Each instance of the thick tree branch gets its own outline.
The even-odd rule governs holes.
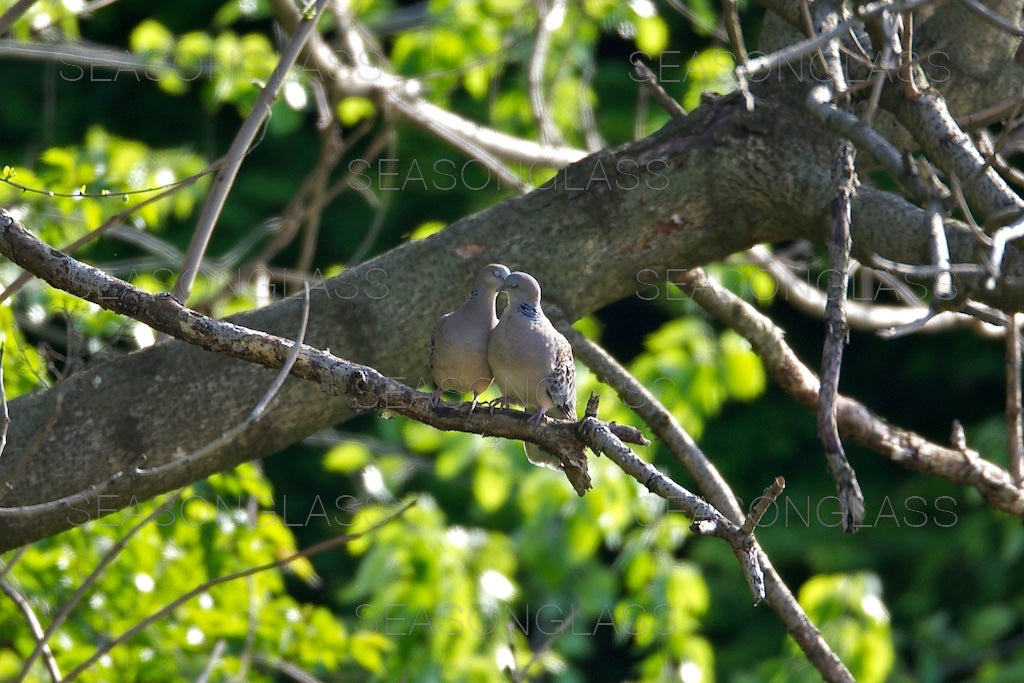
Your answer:
[[[454,429],[486,435],[532,441],[561,458],[566,475],[580,496],[591,487],[582,443],[575,439],[575,424],[569,421],[546,420],[538,429],[541,436],[535,436],[525,413],[509,410],[467,412],[449,405],[433,406],[428,395],[383,375],[373,368],[349,362],[304,345],[296,354],[296,342],[231,323],[212,319],[182,306],[168,295],[152,295],[46,246],[17,221],[0,209],[0,252],[53,286],[144,323],[159,331],[208,350],[271,368],[280,368],[292,362],[291,374],[318,383],[327,393],[344,394],[351,398],[357,411],[389,410],[445,430]],[[168,469],[179,469],[177,458],[142,470],[137,464],[127,472],[128,480],[159,474]],[[242,424],[249,428],[257,423],[253,418]],[[236,435],[241,439],[245,430],[238,430]],[[254,412],[256,419],[263,414]]]
[[[828,182],[833,146],[796,101],[765,100],[751,113],[737,96],[709,100],[686,117],[635,143],[597,153],[569,167],[540,189],[463,219],[428,239],[408,243],[333,279],[312,281],[309,343],[413,385],[427,377],[426,344],[437,315],[456,306],[465,293],[451,283],[471,280],[481,264],[497,260],[534,274],[544,283],[547,300],[560,304],[570,320],[630,295],[645,298],[657,297],[668,271],[715,261],[760,242],[801,238],[823,243],[822,226],[834,187]],[[145,455],[147,465],[163,463],[201,447],[243,420],[270,380],[266,370],[170,341],[69,377],[54,388],[10,401],[11,426],[6,454],[0,461],[1,504],[12,507],[45,503],[82,490],[84,471],[96,482],[133,468]],[[192,464],[188,471],[151,479],[122,479],[105,490],[110,507],[171,490],[242,462],[273,453],[305,436],[358,414],[358,406],[291,379],[282,390],[282,401],[260,423],[252,437],[237,441]],[[927,212],[893,195],[862,186],[853,201],[854,255],[865,261],[877,253],[895,262],[931,264]],[[80,497],[71,507],[22,518],[0,518],[0,544],[13,547],[103,515],[95,499]],[[997,288],[988,291],[979,286],[985,275],[962,273],[957,285],[975,288],[978,301],[1007,310],[1024,307],[1024,258],[1009,244]],[[234,322],[281,336],[295,333],[302,303],[292,298],[234,318]],[[968,225],[946,221],[951,263],[970,263],[978,245]]]

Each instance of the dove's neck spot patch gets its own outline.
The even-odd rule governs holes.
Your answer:
[[[524,302],[520,304],[520,311],[525,317],[531,320],[539,320],[541,315],[539,310],[535,304],[528,302]]]

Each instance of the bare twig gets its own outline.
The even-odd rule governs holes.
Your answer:
[[[867,153],[877,162],[881,164],[908,193],[915,203],[925,203],[930,199],[931,193],[921,179],[912,159],[905,157],[887,140],[873,128],[850,113],[842,110],[831,103],[832,95],[827,85],[819,84],[809,89],[806,103],[811,113],[830,129],[855,143],[858,149]]]
[[[839,433],[836,417],[836,401],[844,347],[848,340],[849,329],[846,317],[846,303],[849,280],[851,241],[851,203],[858,183],[855,168],[856,149],[850,140],[842,138],[837,141],[836,155],[832,175],[837,188],[831,203],[832,230],[827,244],[829,267],[825,316],[825,337],[823,342],[821,380],[817,411],[817,431],[824,446],[830,472],[836,481],[846,533],[852,533],[864,518],[864,499],[854,471],[848,461]],[[847,84],[840,59],[839,40],[835,39],[822,48],[822,58],[831,83],[831,98],[847,97]],[[839,23],[841,9],[832,2],[826,2],[818,8],[815,29],[827,30]]]
[[[717,40],[724,43],[728,41],[729,36],[719,27],[709,23],[695,12],[681,0],[668,0],[668,4],[674,8],[678,13],[696,26],[710,34]]]
[[[638,58],[633,61],[633,66],[637,73],[646,84],[650,92],[659,103],[673,118],[678,119],[685,118],[686,114],[685,109],[661,87],[651,69]]]
[[[0,16],[0,36],[6,34],[14,23],[37,1],[35,0],[18,0]]]
[[[15,550],[3,566],[0,566],[0,582],[5,581],[7,576],[30,546],[28,545],[24,545]]]
[[[578,97],[580,112],[580,123],[589,152],[595,152],[605,147],[606,143],[598,129],[594,107],[589,96],[592,89],[592,82],[596,71],[593,61],[593,55],[590,55],[581,73],[581,84]]]
[[[841,433],[897,464],[962,485],[976,488],[989,505],[1024,520],[1024,490],[1014,484],[1008,472],[971,451],[966,459],[965,452],[934,443],[912,431],[891,425],[860,402],[840,394],[837,399],[837,421]],[[820,383],[814,374],[798,357],[785,341],[784,332],[769,318],[713,280],[702,269],[694,269],[672,280],[685,291],[703,308],[747,339],[781,388],[810,410],[817,410]]]
[[[268,656],[264,654],[256,654],[253,659],[256,664],[287,677],[297,683],[321,683],[321,680],[309,672],[292,663],[277,657]]]
[[[1024,319],[1024,315],[1017,313],[1009,316],[1007,321],[1005,370],[1006,374],[1006,415],[1009,462],[1009,470],[1015,484],[1021,486],[1024,481],[1024,419],[1022,413],[1021,362],[1021,337],[1020,324]]]
[[[301,19],[296,29],[262,92],[237,133],[225,157],[225,162],[214,180],[210,193],[198,220],[178,279],[173,290],[173,295],[179,302],[186,302],[189,298],[198,269],[222,209],[246,154],[285,81],[288,72],[316,27],[316,23],[326,7],[328,0],[317,0],[312,15]]]
[[[864,499],[854,472],[847,459],[836,421],[836,402],[844,347],[848,339],[849,329],[846,317],[846,298],[848,285],[851,242],[850,233],[851,214],[850,207],[856,181],[854,166],[854,148],[849,141],[843,140],[838,145],[837,172],[839,186],[832,202],[833,230],[828,243],[830,267],[825,314],[825,335],[822,354],[821,388],[818,398],[817,424],[819,437],[823,442],[830,471],[836,480],[844,521],[844,531],[852,533],[864,518]]]
[[[579,422],[579,433],[593,449],[605,455],[625,472],[656,495],[672,502],[676,509],[694,520],[691,529],[700,534],[720,537],[728,542],[740,563],[756,604],[765,598],[764,573],[753,537],[740,531],[740,527],[731,521],[701,497],[684,488],[638,456],[611,433],[607,425],[592,417],[586,416]]]
[[[723,20],[728,36],[730,44],[736,64],[741,65],[745,65],[748,61],[746,48],[738,13],[738,8],[736,0],[722,0],[723,16]]]
[[[899,122],[911,133],[927,155],[948,177],[954,174],[963,181],[962,190],[968,203],[979,212],[985,223],[994,213],[1012,208],[1024,209],[1024,203],[994,170],[986,167],[986,162],[967,134],[960,128],[950,114],[944,98],[936,91],[923,86],[916,98],[902,98],[891,107]]]
[[[781,476],[777,476],[770,486],[766,487],[763,493],[756,501],[741,528],[744,533],[751,534],[753,533],[766,511],[774,504],[778,497],[785,490],[785,479]]]
[[[218,585],[232,581],[275,568],[284,566],[297,559],[312,556],[347,544],[352,541],[372,533],[402,516],[416,502],[414,498],[396,511],[365,531],[332,538],[268,563],[252,567],[206,581],[176,598],[120,635],[105,642],[97,648],[96,652],[68,674],[65,679],[66,683],[70,682],[86,671],[104,655],[118,645],[130,639],[154,622],[166,616],[182,604]]]
[[[950,310],[935,311],[922,304],[899,306],[871,303],[850,299],[847,303],[848,323],[852,329],[874,332],[885,331],[910,325],[918,325],[917,331],[935,333],[964,328],[987,337],[1001,337],[1004,330],[1001,319],[987,315],[980,317]],[[763,246],[755,246],[744,253],[749,259],[773,276],[777,284],[776,296],[804,313],[820,317],[824,315],[827,298],[826,293],[797,276],[787,265],[776,258]],[[914,266],[892,262],[876,255],[875,267],[923,279],[937,275],[939,271],[934,265]],[[958,264],[950,266],[950,272],[965,272],[978,275],[986,271],[979,264]]]
[[[648,389],[602,347],[588,339],[581,333],[570,326],[559,321],[558,327],[571,343],[575,355],[606,383],[615,389],[623,403],[639,415],[667,446],[670,452],[696,481],[703,495],[719,510],[735,523],[741,524],[744,515],[739,502],[713,463],[705,456],[691,436],[684,430],[672,414],[652,395]]]
[[[22,613],[36,642],[42,644],[42,654],[45,665],[51,680],[55,683],[59,683],[63,680],[58,666],[49,645],[43,641],[43,631],[39,621],[28,602],[17,590],[5,581],[0,581],[0,589],[16,606]]]
[[[962,116],[956,119],[957,125],[966,130],[985,127],[1008,117],[1009,113],[1017,108],[1018,104],[1024,96],[1024,92],[1017,93],[997,103],[974,112]]]

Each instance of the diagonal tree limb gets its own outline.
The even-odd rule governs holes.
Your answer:
[[[43,660],[52,683],[61,683],[63,680],[55,658],[51,649],[44,639],[43,629],[28,600],[12,586],[5,581],[0,581],[0,589],[15,605],[25,618],[33,637],[40,646]]]
[[[837,401],[837,421],[841,434],[886,458],[909,469],[939,477],[957,484],[976,488],[990,506],[1024,520],[1024,489],[1016,485],[1007,471],[984,459],[976,452],[943,446],[930,441],[912,431],[891,425],[858,401],[839,394]],[[810,410],[816,410],[820,385],[816,376],[796,355],[784,340],[784,333],[772,320],[710,278],[702,269],[693,269],[673,281],[685,291],[703,308],[747,339],[781,388]]]
[[[696,480],[703,496],[733,524],[740,525],[744,535],[751,539],[751,547],[742,546],[737,558],[746,567],[751,560],[748,551],[756,552],[767,601],[801,649],[822,675],[829,680],[851,680],[849,673],[821,636],[781,577],[774,569],[767,555],[750,533],[754,530],[761,513],[754,511],[745,518],[739,503],[731,489],[707,457],[671,414],[646,388],[599,345],[591,341],[574,329],[563,324],[558,327],[572,343],[575,354],[606,383],[616,391],[621,401],[641,417]],[[777,482],[762,495],[761,500],[768,501],[781,492],[783,484]],[[744,570],[749,582],[758,574]],[[642,465],[630,462],[639,471],[647,471]]]
[[[310,15],[302,18],[251,111],[239,129],[225,157],[224,164],[218,171],[193,233],[179,277],[173,289],[173,295],[179,301],[185,303],[188,299],[202,259],[222,209],[243,161],[265,118],[269,115],[271,107],[285,81],[287,74],[316,28],[316,23],[326,8],[328,0],[318,0]]]
[[[575,422],[550,419],[534,430],[526,421],[526,414],[510,410],[464,414],[458,407],[432,405],[428,396],[366,366],[349,362],[295,342],[227,322],[214,320],[183,307],[167,295],[152,295],[46,246],[13,218],[0,211],[0,251],[52,285],[144,323],[160,331],[209,350],[272,368],[280,368],[292,363],[292,375],[319,383],[326,392],[348,394],[359,412],[387,409],[442,429],[457,429],[493,436],[501,436],[532,441],[560,457],[567,477],[581,496],[590,486],[583,446],[575,437]],[[142,470],[137,463],[95,486],[108,486],[119,481],[159,475],[166,469],[187,465],[195,455],[174,459]],[[34,508],[0,510],[0,517],[33,513]],[[244,426],[248,427],[261,417],[266,397]],[[619,437],[627,438],[636,431],[618,430]],[[241,440],[241,432],[232,434],[232,441]]]

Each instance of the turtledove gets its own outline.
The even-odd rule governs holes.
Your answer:
[[[571,346],[564,336],[556,330],[541,309],[541,288],[536,279],[524,272],[513,272],[504,279],[503,289],[508,297],[508,304],[491,335],[488,350],[488,361],[505,405],[512,402],[522,405],[531,413],[531,421],[540,424],[549,410],[576,421],[575,368]],[[561,469],[560,459],[528,442],[526,448],[528,458],[535,464]]]
[[[453,391],[462,393],[473,392],[473,397],[470,412],[476,407],[479,397],[492,383],[492,373],[488,364],[487,353],[489,338],[498,321],[495,312],[495,300],[505,278],[510,272],[506,266],[499,264],[490,264],[481,270],[466,301],[456,309],[440,318],[433,329],[429,346],[430,369],[437,389],[431,396],[432,402],[437,404],[443,391]]]

